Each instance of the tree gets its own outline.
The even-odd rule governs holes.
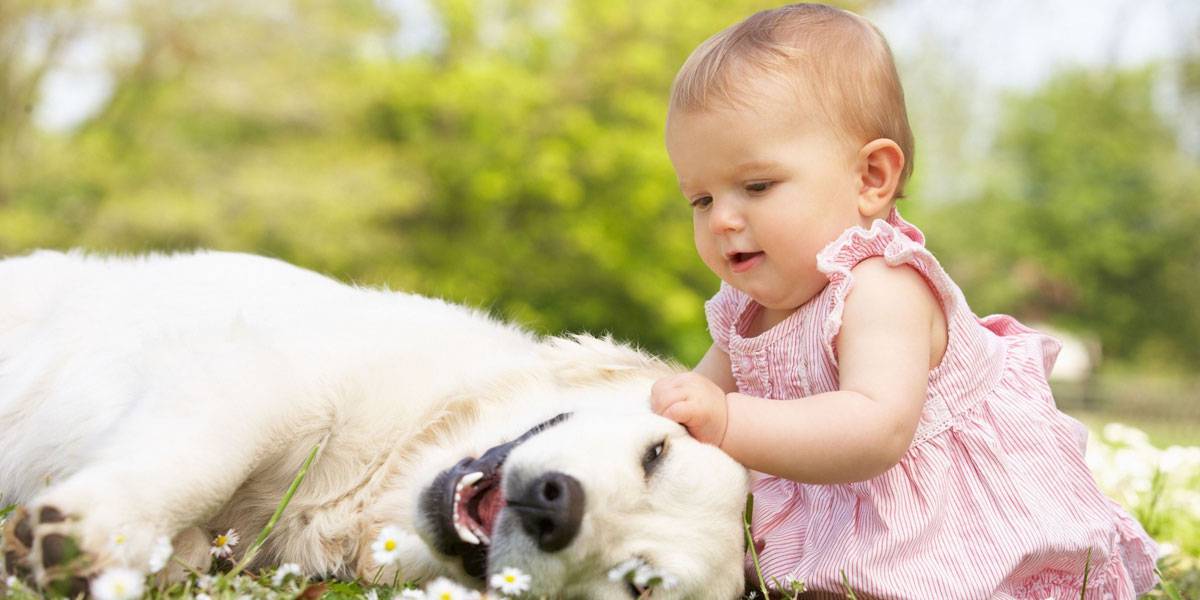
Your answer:
[[[700,304],[718,284],[691,249],[690,212],[679,194],[661,140],[669,86],[675,71],[696,43],[769,2],[757,1],[702,3],[668,0],[633,4],[582,1],[498,0],[487,2],[435,1],[443,42],[417,54],[388,51],[399,18],[376,2],[129,2],[120,22],[139,40],[140,53],[114,66],[115,93],[102,112],[68,136],[39,135],[34,149],[13,165],[12,201],[0,211],[0,252],[11,253],[39,245],[125,251],[206,247],[266,253],[360,283],[392,286],[480,305],[545,332],[602,331],[691,361],[709,345]]]
[[[1003,309],[1034,320],[1048,319],[1066,327],[1097,332],[1108,356],[1124,360],[1146,360],[1161,364],[1193,364],[1200,356],[1200,312],[1200,291],[1195,282],[1200,259],[1200,199],[1195,195],[1200,171],[1181,149],[1176,131],[1155,107],[1153,94],[1154,70],[1149,68],[1135,71],[1064,72],[1030,95],[1011,99],[998,141],[993,183],[980,200],[947,207],[937,221],[954,258],[951,264],[983,312]],[[963,250],[972,244],[987,250],[973,255]]]

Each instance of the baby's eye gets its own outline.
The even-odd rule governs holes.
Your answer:
[[[702,210],[708,208],[712,203],[712,196],[701,196],[691,200],[690,204],[694,209],[698,209]]]
[[[761,182],[752,182],[745,185],[744,188],[747,192],[754,193],[762,193],[767,191],[773,186],[773,182],[767,181],[763,181]]]

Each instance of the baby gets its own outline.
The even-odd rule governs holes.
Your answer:
[[[1046,380],[1060,345],[1008,316],[975,317],[957,286],[925,247],[923,233],[900,217],[895,206],[912,168],[913,144],[901,87],[889,48],[880,33],[864,18],[828,6],[800,4],[756,14],[700,44],[683,66],[673,85],[666,130],[666,147],[694,216],[694,242],[701,259],[723,282],[705,308],[714,343],[692,372],[662,379],[652,389],[653,408],[757,472],[752,533],[766,581],[803,579],[810,590],[843,591],[843,575],[860,598],[1079,598],[1086,571],[1089,598],[1131,598],[1154,587],[1156,547],[1139,524],[1098,490],[1083,458],[1083,426],[1057,410]]]

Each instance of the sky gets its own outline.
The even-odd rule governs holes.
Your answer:
[[[1188,43],[1199,44],[1200,2],[1187,0],[973,0],[958,2],[943,0],[895,0],[868,14],[889,40],[903,72],[920,61],[930,47],[937,47],[941,55],[958,61],[963,72],[970,73],[981,94],[990,94],[998,90],[1032,88],[1063,66],[1116,64],[1129,67],[1174,56]],[[42,128],[54,131],[70,130],[101,107],[112,92],[112,82],[104,70],[107,52],[137,52],[136,44],[118,30],[95,30],[67,54],[64,65],[50,73],[43,82],[42,101],[35,111],[35,120]],[[422,43],[436,43],[434,15],[424,0],[378,0],[401,13],[405,31],[396,38],[404,41],[400,51],[418,51]],[[975,110],[988,112],[987,103],[981,103]]]
[[[1037,85],[1058,68],[1071,65],[1107,65],[1132,66],[1177,55],[1187,43],[1200,44],[1200,2],[1192,0],[1017,0],[949,2],[945,0],[900,0],[868,14],[886,36],[899,60],[917,54],[924,44],[936,42],[969,67],[989,88],[1029,89]]]

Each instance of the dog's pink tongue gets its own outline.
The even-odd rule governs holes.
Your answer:
[[[480,523],[490,538],[493,534],[494,527],[499,513],[506,505],[506,501],[503,494],[499,491],[500,486],[496,485],[484,492],[484,496],[480,501],[478,505],[478,512]]]

